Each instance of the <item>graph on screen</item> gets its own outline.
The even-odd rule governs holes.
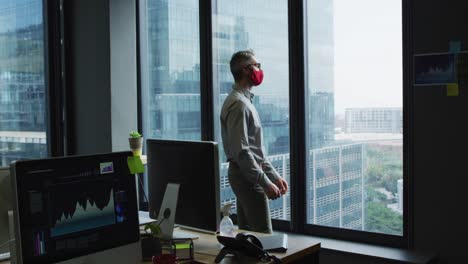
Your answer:
[[[75,182],[68,184],[63,184],[55,186],[50,192],[51,200],[54,210],[51,216],[52,225],[51,236],[54,237],[82,231],[104,226],[115,224],[116,220],[114,201],[114,191],[112,186],[112,182],[106,181],[87,181],[85,182]]]

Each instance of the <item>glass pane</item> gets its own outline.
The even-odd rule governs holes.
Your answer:
[[[232,55],[237,51],[249,49],[253,49],[265,75],[263,83],[259,86],[252,89],[254,94],[253,103],[259,114],[263,129],[263,138],[264,148],[268,159],[280,174],[289,182],[289,98],[288,31],[288,2],[284,0],[239,0],[235,1],[227,0],[213,1],[213,62],[215,107],[215,130],[216,139],[220,144],[220,151],[221,198],[222,204],[229,202],[236,202],[235,196],[229,184],[227,177],[228,164],[222,147],[220,125],[219,121],[220,109],[226,97],[231,91],[234,80],[230,71],[229,63]],[[273,219],[290,220],[290,192],[276,200],[270,201],[270,212]]]
[[[1,0],[0,5],[0,166],[8,166],[10,162],[20,159],[29,159],[47,157],[48,151],[46,133],[47,126],[46,121],[46,111],[44,67],[45,62],[44,55],[44,33],[42,0]]]
[[[200,87],[199,30],[198,0],[141,0],[140,5],[141,83],[143,127],[143,137],[150,138],[192,140],[201,140]]]
[[[398,235],[403,235],[403,212],[402,163],[403,144],[402,137],[402,59],[401,1],[386,0],[382,1],[362,0],[355,1],[343,0],[314,0],[304,1],[306,16],[305,29],[306,39],[306,86],[309,92],[308,105],[308,137],[309,165],[307,177],[307,223],[311,224]],[[384,14],[375,10],[386,10]]]

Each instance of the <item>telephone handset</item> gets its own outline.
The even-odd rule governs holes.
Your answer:
[[[238,254],[242,254],[247,256],[254,257],[260,260],[267,261],[274,260],[275,263],[281,263],[279,259],[274,256],[268,254],[268,252],[264,251],[262,244],[258,238],[254,235],[246,232],[242,232],[237,234],[235,238],[222,236],[217,236],[218,241],[225,246],[220,252],[216,258],[214,263],[219,263],[227,254],[231,254],[237,256]]]

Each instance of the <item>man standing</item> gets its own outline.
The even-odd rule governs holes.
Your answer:
[[[263,79],[263,72],[252,50],[235,52],[232,57],[230,63],[230,69],[235,81],[232,91],[226,99],[223,105],[220,116],[223,145],[229,164],[228,176],[230,184],[237,198],[237,212],[239,228],[258,232],[271,233],[272,228],[269,210],[268,199],[276,199],[287,192],[288,184],[277,172],[265,156],[262,143],[263,138],[260,118],[252,102],[253,95],[252,88],[261,84]]]

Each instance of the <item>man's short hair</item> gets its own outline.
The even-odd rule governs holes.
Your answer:
[[[247,61],[253,58],[255,55],[253,50],[250,49],[248,50],[239,51],[233,54],[230,61],[230,69],[235,81],[241,80],[242,76],[242,71]]]

